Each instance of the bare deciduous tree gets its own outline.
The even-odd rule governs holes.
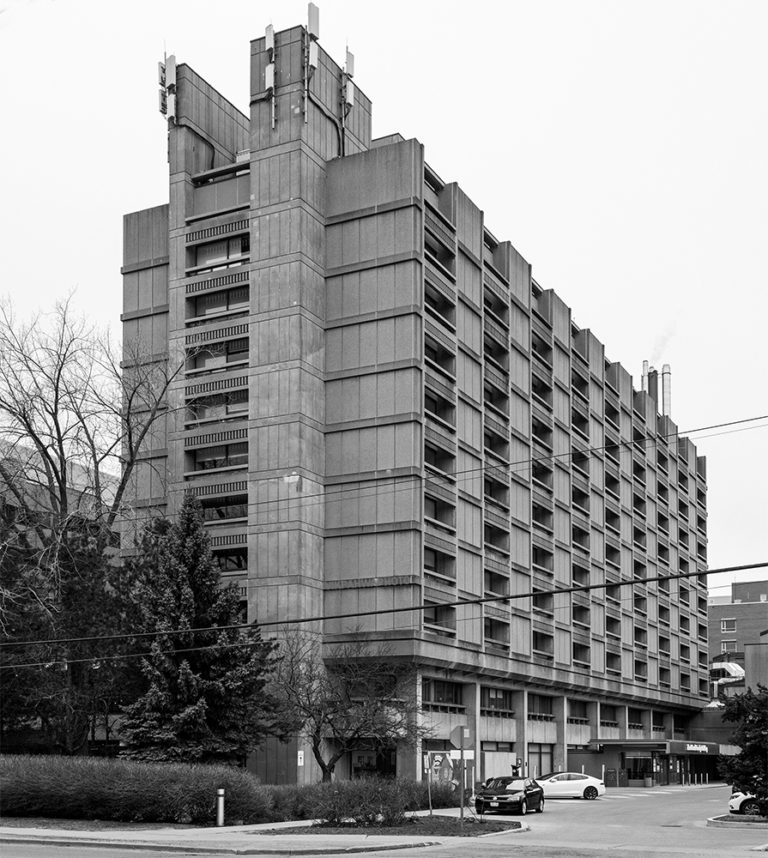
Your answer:
[[[60,581],[62,548],[72,528],[79,529],[87,521],[90,535],[104,551],[113,540],[116,520],[123,510],[126,491],[148,435],[165,410],[167,389],[184,365],[144,359],[138,347],[123,371],[113,344],[72,311],[69,300],[57,305],[53,313],[20,323],[7,302],[0,304],[0,494],[14,508],[18,528],[33,532],[35,570],[43,574],[43,585],[35,588],[34,597],[50,609],[54,609]],[[16,593],[4,587],[0,596],[0,624],[5,614],[3,608],[30,593]],[[0,545],[0,555],[8,547]]]
[[[17,319],[9,302],[0,302],[0,576],[0,630],[6,638],[3,648],[4,684],[14,690],[2,707],[2,725],[26,720],[40,725],[51,724],[52,747],[65,753],[78,753],[87,739],[89,707],[112,692],[107,668],[84,665],[82,657],[98,653],[98,648],[38,647],[23,649],[10,644],[32,637],[42,639],[110,633],[119,617],[118,581],[110,585],[118,519],[125,511],[126,492],[153,428],[166,414],[168,390],[184,364],[150,359],[137,346],[122,364],[112,343],[73,311],[69,300],[57,305],[52,313],[24,321]],[[50,664],[31,674],[25,663]]]
[[[288,631],[282,640],[275,682],[277,696],[295,720],[296,731],[308,740],[325,782],[330,782],[337,763],[346,754],[366,746],[380,750],[400,744],[410,746],[431,735],[431,729],[421,723],[416,691],[416,670],[414,665],[394,659],[386,645],[357,641],[333,645],[323,655],[320,637],[304,632]]]

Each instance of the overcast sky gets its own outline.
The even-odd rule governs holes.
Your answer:
[[[356,57],[356,83],[373,101],[374,137],[397,131],[424,143],[428,162],[445,181],[457,181],[485,212],[487,225],[499,239],[508,239],[530,261],[539,284],[556,290],[572,308],[577,325],[590,328],[639,383],[642,360],[672,366],[672,416],[682,431],[768,413],[766,328],[768,315],[768,1],[633,2],[565,0],[430,2],[320,0],[320,43],[341,63],[347,42]],[[0,103],[2,107],[0,217],[5,275],[0,287],[22,313],[48,308],[74,288],[76,305],[102,326],[120,327],[122,213],[167,202],[166,133],[157,105],[156,66],[165,49],[190,65],[246,113],[248,109],[249,43],[271,22],[278,30],[306,22],[306,3],[298,0],[192,2],[188,0],[133,0],[130,4],[77,0],[0,0]],[[757,429],[698,437],[697,446],[708,458],[710,567],[768,561],[768,420]],[[765,570],[739,575],[741,581],[768,577]],[[713,576],[712,584],[722,586],[732,576]]]

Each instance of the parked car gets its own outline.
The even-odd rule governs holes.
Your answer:
[[[743,793],[734,789],[728,804],[729,810],[732,813],[748,815],[760,815],[759,805],[754,795]]]
[[[477,813],[481,814],[489,812],[518,812],[525,815],[530,809],[540,813],[544,810],[544,797],[542,788],[536,781],[530,778],[514,777],[497,777],[486,781],[482,789],[477,790],[475,796],[475,806]]]
[[[574,797],[592,800],[605,794],[605,783],[597,778],[580,773],[566,772],[552,772],[536,778],[536,782],[542,787],[546,798]]]

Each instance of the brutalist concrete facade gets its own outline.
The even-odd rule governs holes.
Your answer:
[[[481,209],[454,183],[443,182],[425,162],[423,145],[397,135],[371,140],[371,103],[336,64],[300,26],[276,34],[273,51],[259,38],[251,44],[251,117],[247,118],[187,66],[178,65],[169,134],[170,204],[125,216],[125,340],[129,349],[182,368],[171,391],[167,423],[148,441],[145,467],[137,473],[133,499],[138,510],[173,510],[185,490],[200,495],[223,573],[240,581],[251,617],[265,623],[310,615],[329,644],[353,637],[385,642],[392,655],[418,663],[424,717],[435,730],[423,749],[399,749],[397,773],[420,778],[423,750],[445,748],[451,728],[469,724],[476,732],[477,777],[503,772],[519,758],[533,771],[578,765],[599,773],[606,761],[636,774],[656,766],[668,740],[683,738],[687,717],[707,701],[706,492],[704,460],[620,364],[609,361],[593,332],[576,327],[563,300],[534,281],[528,261],[488,229]],[[294,747],[265,754],[259,769],[268,780],[314,780],[310,764],[297,768]],[[363,751],[340,770],[347,777],[375,766],[376,756]],[[508,595],[522,598],[455,607],[457,601]],[[589,584],[609,587],[552,596],[552,589]],[[656,583],[655,575],[690,572],[691,578]],[[320,617],[383,610],[344,622]],[[386,609],[423,606],[427,609],[393,614]]]

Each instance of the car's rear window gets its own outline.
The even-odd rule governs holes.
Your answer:
[[[487,784],[486,789],[495,790],[514,791],[523,789],[525,785],[525,779],[515,779],[497,778]]]

